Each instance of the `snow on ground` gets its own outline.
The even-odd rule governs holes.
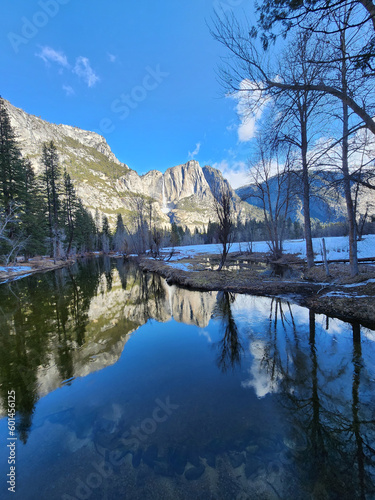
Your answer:
[[[222,248],[220,244],[212,244],[208,245],[196,245],[180,247],[175,247],[175,255],[170,259],[173,261],[193,257],[199,254],[220,254]],[[327,237],[325,240],[328,260],[341,259],[349,259],[349,253],[348,237]],[[375,257],[375,235],[365,235],[362,241],[358,241],[358,257],[361,258]],[[284,253],[297,254],[302,258],[306,257],[305,240],[288,240],[284,242]],[[317,260],[321,260],[322,248],[322,238],[313,238],[313,247]],[[269,252],[269,247],[266,241],[252,243],[252,248],[253,252]],[[240,243],[234,243],[230,249],[230,253],[234,252],[247,251],[249,247],[249,243],[244,242]],[[171,251],[171,248],[165,248],[164,251]]]
[[[182,263],[174,262],[172,262],[168,265],[173,268],[178,269],[185,271],[190,271],[192,270],[190,265]]]
[[[375,279],[369,279],[365,281],[359,283],[349,284],[342,285],[343,287],[348,288],[352,288],[360,286],[364,286],[370,283],[375,283]]]
[[[333,291],[328,293],[327,294],[326,292],[325,297],[331,297],[350,298],[371,298],[374,296],[370,295],[358,295],[346,293],[338,291]]]
[[[27,271],[31,271],[32,269],[31,267],[27,266],[16,266],[12,267],[6,266],[0,266],[0,272],[12,272]]]

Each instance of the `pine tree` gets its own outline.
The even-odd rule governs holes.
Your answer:
[[[61,175],[57,150],[55,145],[52,141],[43,145],[42,160],[44,171],[42,177],[47,204],[47,210],[49,230],[49,235],[51,243],[51,249],[55,262],[61,255],[60,247],[61,243],[60,222],[59,212],[61,203],[60,200],[60,190],[59,183]]]
[[[75,214],[75,225],[74,238],[73,240],[78,249],[82,252],[87,252],[91,250],[95,247],[96,249],[96,243],[97,231],[96,227],[95,222],[92,216],[83,206],[82,202],[78,199],[77,208]]]
[[[44,253],[46,249],[44,242],[48,234],[48,226],[45,217],[43,199],[41,189],[30,162],[26,160],[25,167],[25,186],[23,203],[21,207],[21,224],[23,233],[25,237],[25,258],[38,254]]]
[[[98,209],[99,208],[96,208],[95,213],[95,225],[96,229],[95,240],[95,249],[98,250],[100,249],[100,235],[102,226],[101,225],[101,214]]]
[[[0,96],[0,204],[5,210],[6,215],[10,214],[12,210],[16,212],[17,204],[21,202],[25,186],[25,163],[22,157],[20,149],[18,148],[15,135],[11,125],[9,116],[5,106],[4,100]],[[13,223],[9,227],[9,237],[12,238],[16,229]]]
[[[105,214],[103,217],[101,236],[102,249],[104,253],[109,253],[110,248],[111,244],[111,237],[109,223],[108,218]]]
[[[176,223],[172,223],[171,228],[171,247],[178,246],[181,244],[181,240],[178,227]]]
[[[6,107],[5,102],[0,96],[0,211],[2,215],[0,217],[3,229],[1,238],[2,242],[1,253],[7,263],[11,258],[15,258],[18,252],[25,248],[30,242],[30,226],[32,223],[32,218],[29,214],[27,205],[28,195],[28,178],[32,172],[30,163],[22,158],[21,150],[18,146],[15,134],[11,126],[10,119]]]
[[[108,237],[110,237],[110,230],[108,217],[105,214],[103,217],[102,230],[102,234]]]
[[[72,246],[75,231],[76,227],[76,218],[78,206],[78,200],[70,177],[65,168],[64,175],[64,219],[66,231],[68,239],[68,244],[66,252],[67,256],[70,254]]]
[[[121,214],[118,214],[116,224],[116,233],[121,233],[125,232],[125,228],[122,216]]]
[[[116,229],[113,240],[114,246],[114,250],[123,254],[127,253],[128,249],[128,244],[126,238],[126,232],[123,220],[121,214],[118,214],[116,224]]]

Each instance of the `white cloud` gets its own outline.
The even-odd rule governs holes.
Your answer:
[[[71,86],[67,85],[63,85],[62,87],[68,97],[69,96],[74,95],[75,93],[74,89]]]
[[[252,117],[243,119],[242,117],[241,120],[242,120],[240,125],[238,128],[238,138],[240,142],[246,142],[250,140],[254,137],[255,133],[255,122],[256,120]]]
[[[250,351],[253,357],[253,361],[250,369],[248,370],[251,378],[240,383],[243,388],[253,388],[257,397],[262,398],[268,394],[277,393],[279,390],[280,383],[283,378],[282,373],[277,370],[277,367],[274,371],[268,370],[263,360],[267,359],[266,351],[267,347],[266,343],[261,341],[255,341],[250,344]]]
[[[240,90],[235,95],[230,96],[238,101],[237,102],[236,110],[240,120],[240,124],[237,131],[239,142],[248,142],[254,137],[256,130],[256,124],[262,115],[265,107],[269,100],[269,98],[263,96],[261,91],[257,90],[257,84],[249,80],[243,80],[240,85]]]
[[[242,161],[234,161],[230,163],[226,160],[222,160],[221,162],[215,163],[211,166],[222,172],[224,178],[226,178],[234,189],[250,183],[249,174],[249,169],[246,163]]]
[[[202,143],[197,143],[196,146],[195,150],[193,152],[189,152],[188,154],[190,159],[194,159],[194,157],[198,155],[200,150],[201,144]]]
[[[46,46],[44,46],[43,48],[42,46],[40,53],[35,54],[36,56],[41,58],[46,64],[49,64],[50,62],[54,62],[66,68],[69,68],[70,66],[67,59],[66,55],[62,52],[57,51],[50,47]]]
[[[85,57],[80,56],[76,59],[76,63],[74,67],[73,72],[78,75],[78,77],[85,81],[87,83],[88,87],[92,87],[99,81],[99,77],[95,73],[91,67],[89,59]]]
[[[107,53],[108,58],[111,63],[112,63],[116,62],[117,58],[117,56],[113,54],[109,53]]]
[[[41,47],[40,52],[35,54],[36,56],[40,58],[48,65],[51,63],[57,63],[60,67],[58,73],[63,75],[63,68],[71,69],[71,71],[84,81],[89,87],[93,87],[99,80],[99,78],[91,67],[89,59],[82,56],[76,58],[75,66],[71,68],[66,55],[62,51],[58,51],[48,46]],[[63,86],[63,88],[67,93],[67,95],[72,95],[75,91],[69,86]]]

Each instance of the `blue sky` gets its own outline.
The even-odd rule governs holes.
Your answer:
[[[232,10],[236,15],[251,14],[253,2],[246,0],[192,0],[185,2],[166,0],[155,2],[148,0],[127,1],[109,0],[19,0],[8,4],[2,12],[0,46],[0,62],[3,76],[0,94],[14,105],[54,123],[62,123],[97,132],[104,136],[118,158],[141,174],[152,169],[164,170],[193,158],[221,169],[235,186],[246,183],[246,164],[250,154],[252,123],[242,123],[236,111],[236,100],[223,97],[223,91],[217,79],[216,71],[225,50],[209,34],[207,23],[219,5],[226,10]]]

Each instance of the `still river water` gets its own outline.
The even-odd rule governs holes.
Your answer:
[[[134,264],[99,258],[80,262],[71,268],[32,276],[0,287],[0,498],[31,499],[160,499],[165,500],[194,499],[374,499],[375,493],[375,331],[320,315],[283,300],[215,292],[195,292],[168,286],[161,277],[142,273]],[[8,391],[16,392],[16,494],[8,492],[10,441],[7,417]]]

